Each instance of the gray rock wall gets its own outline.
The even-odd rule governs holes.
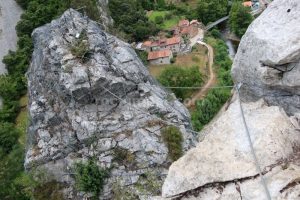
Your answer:
[[[97,24],[73,10],[68,10],[58,19],[42,27],[38,28],[33,32],[34,48],[32,63],[28,72],[30,125],[28,132],[28,146],[25,163],[26,169],[43,168],[57,180],[67,185],[64,192],[70,199],[83,199],[82,193],[78,193],[74,188],[74,184],[72,167],[75,162],[84,161],[92,157],[96,157],[99,166],[106,168],[112,167],[111,176],[105,186],[101,199],[112,199],[111,189],[117,182],[132,193],[141,194],[134,186],[141,181],[141,175],[152,173],[158,183],[163,180],[171,162],[168,156],[168,149],[161,136],[161,129],[172,124],[178,126],[184,138],[182,150],[186,151],[195,144],[195,136],[187,129],[191,129],[190,117],[186,108],[170,94],[164,90],[155,82],[130,45],[104,32]],[[130,156],[131,162],[117,163],[115,157],[117,149],[125,151]],[[80,50],[82,44],[85,44],[84,57],[79,57],[75,50]]]
[[[249,27],[241,42],[233,64],[232,73],[235,82],[242,82],[244,84],[241,90],[243,99],[247,101],[254,101],[263,98],[272,105],[277,105],[283,107],[289,115],[300,111],[300,43],[300,4],[298,0],[291,0],[285,1],[275,0]]]

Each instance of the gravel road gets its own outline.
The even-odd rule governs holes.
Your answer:
[[[17,4],[14,0],[0,0],[0,74],[2,74],[6,72],[5,66],[2,62],[3,57],[7,54],[9,50],[14,50],[16,49],[17,39],[16,30],[15,32],[15,27],[20,18],[21,13],[22,15],[22,10]]]

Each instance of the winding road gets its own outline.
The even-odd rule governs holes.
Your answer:
[[[215,85],[216,81],[216,77],[215,73],[213,69],[214,57],[214,53],[213,48],[209,45],[203,42],[199,43],[207,47],[208,51],[208,57],[209,75],[209,79],[203,87],[194,95],[193,96],[188,107],[192,108],[193,107],[194,107],[197,100],[203,99],[211,87]]]
[[[6,73],[5,65],[2,62],[3,57],[7,54],[9,50],[15,50],[17,45],[17,40],[18,38],[16,34],[15,27],[20,18],[21,14],[22,14],[22,10],[17,4],[14,0],[0,0],[0,75]]]

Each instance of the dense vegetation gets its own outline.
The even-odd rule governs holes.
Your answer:
[[[199,66],[195,66],[190,68],[185,68],[176,66],[172,66],[164,69],[161,74],[158,78],[159,82],[166,87],[175,87],[173,86],[182,87],[200,87],[203,83],[203,76],[199,70]],[[183,100],[191,95],[194,90],[192,89],[182,89],[175,88],[171,89],[175,94],[177,98],[179,98]]]
[[[238,37],[242,37],[245,33],[248,27],[254,19],[250,12],[251,11],[249,7],[244,7],[240,1],[235,1],[232,6],[231,9],[229,17],[230,28]]]
[[[204,24],[208,24],[209,22],[213,22],[227,15],[228,11],[228,0],[199,0],[197,10],[197,15],[198,19],[204,23]]]
[[[218,113],[220,109],[228,99],[230,97],[232,88],[217,88],[209,91],[209,92],[205,98],[196,102],[196,108],[192,115],[192,120],[194,128],[199,131],[207,124],[211,121],[214,116]],[[218,39],[211,37],[206,38],[206,42],[210,44],[214,48],[215,52],[214,64],[215,70],[217,73],[218,82],[218,86],[229,86],[233,85],[230,73],[232,62],[229,58],[226,45],[224,41],[220,39]]]
[[[119,32],[124,32],[127,40],[132,41],[139,41],[144,39],[152,35],[155,35],[158,31],[158,29],[154,23],[148,20],[146,13],[143,7],[143,5],[147,7],[150,6],[144,2],[146,1],[132,0],[126,0],[128,1],[120,0],[109,0],[109,8],[112,18],[114,19],[115,25]]]

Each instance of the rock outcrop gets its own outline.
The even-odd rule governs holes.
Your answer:
[[[197,147],[187,152],[187,154],[171,165],[168,175],[163,186],[162,193],[164,197],[171,197],[179,195],[183,197],[191,194],[198,197],[194,199],[237,199],[241,196],[245,199],[264,199],[264,193],[246,134],[242,119],[238,100],[233,100],[228,109],[214,122],[209,125],[200,133],[206,135],[204,140],[199,143]],[[300,178],[300,166],[292,165],[290,160],[293,160],[294,153],[299,150],[300,140],[299,124],[295,120],[288,117],[282,108],[274,106],[269,107],[263,100],[253,103],[243,104],[245,115],[260,165],[266,175],[267,182],[271,192],[272,197],[276,197],[280,196],[280,191],[290,183],[294,181],[295,176]],[[289,171],[294,171],[290,175]],[[278,175],[280,179],[275,178]]]
[[[241,82],[244,84],[241,90],[243,100],[250,101],[254,101],[263,98],[270,104],[279,106],[284,108],[289,115],[300,112],[300,80],[299,76],[300,72],[300,14],[300,3],[296,0],[283,1],[275,0],[250,26],[243,37],[234,61],[232,72],[235,82]]]
[[[168,167],[171,161],[168,155],[169,151],[161,135],[162,129],[168,126],[178,126],[183,138],[182,147],[185,152],[195,144],[195,137],[189,130],[191,126],[188,111],[174,96],[163,89],[151,76],[130,45],[104,32],[97,24],[73,10],[68,10],[58,19],[42,27],[38,28],[33,32],[34,48],[32,63],[28,72],[30,125],[28,132],[28,145],[25,163],[25,167],[29,170],[35,167],[45,170],[56,181],[64,184],[64,191],[65,198],[74,199],[83,199],[83,194],[74,189],[73,168],[74,163],[87,160],[92,157],[96,158],[98,165],[104,168],[110,168],[110,177],[106,182],[101,199],[113,199],[111,189],[118,185],[117,191],[125,188],[132,194],[141,195],[141,193],[135,186],[139,183],[139,188],[143,187],[142,181],[147,182],[145,174],[152,176],[154,181],[162,181],[166,175]],[[117,158],[118,154],[123,158]]]
[[[264,13],[254,21],[243,38],[233,64],[232,74],[236,83],[243,83],[241,90],[242,105],[257,158],[264,175],[268,189],[272,198],[278,200],[293,200],[300,199],[300,188],[299,184],[300,176],[300,105],[299,101],[300,83],[300,28],[300,2],[296,0],[284,1],[275,0]],[[205,137],[196,147],[189,151],[182,157],[171,165],[162,189],[162,196],[153,199],[221,200],[245,199],[258,200],[265,200],[267,197],[256,166],[243,122],[237,92],[229,104],[200,134]]]
[[[109,10],[108,6],[109,0],[98,0],[99,5],[98,9],[99,9],[101,16],[100,14],[101,24],[103,24],[106,30],[108,30],[110,26],[113,26],[113,20],[109,14]]]

